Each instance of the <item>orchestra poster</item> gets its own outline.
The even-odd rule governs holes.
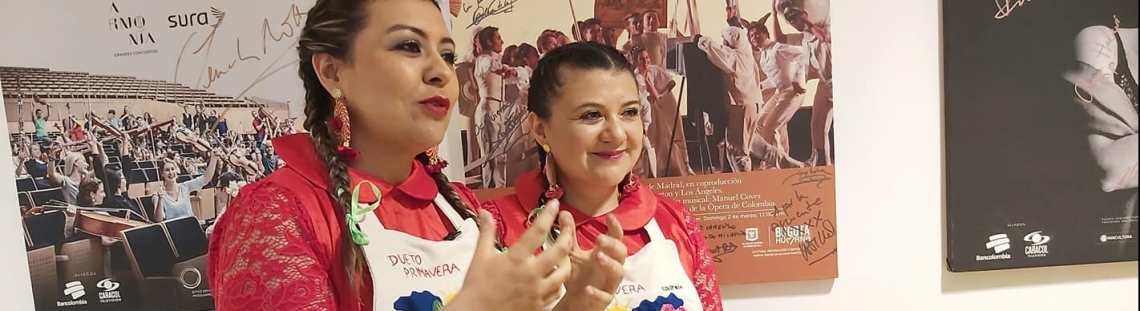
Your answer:
[[[484,199],[510,193],[515,177],[538,168],[537,145],[528,135],[526,100],[528,75],[547,50],[576,41],[591,41],[616,47],[635,65],[642,94],[660,94],[643,100],[642,107],[653,112],[646,119],[646,145],[634,171],[653,189],[686,205],[698,219],[710,245],[723,284],[736,284],[834,278],[838,275],[833,153],[829,1],[825,0],[562,0],[540,1],[502,0],[464,0],[452,26],[461,55],[457,69],[461,87],[458,124],[451,127],[462,139],[462,166],[464,181]]]
[[[19,202],[8,202],[0,217],[21,218],[36,310],[213,310],[212,290],[207,281],[207,242],[214,224],[243,185],[257,180],[282,165],[268,139],[301,129],[303,94],[296,66],[296,42],[312,0],[210,1],[159,1],[125,0],[77,1],[49,0],[4,4],[20,18],[2,20],[0,64],[7,137],[13,152],[12,171]]]
[[[947,257],[949,270],[956,272],[1126,261],[1137,261],[1137,165],[1138,159],[1137,72],[1137,0],[1109,0],[1005,1],[971,0],[944,2],[945,145]]]

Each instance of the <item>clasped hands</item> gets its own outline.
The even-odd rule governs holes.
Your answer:
[[[474,257],[462,289],[449,306],[448,311],[469,310],[498,310],[521,311],[542,310],[558,300],[552,311],[602,311],[613,301],[614,294],[624,277],[624,265],[627,255],[627,249],[621,241],[623,230],[619,222],[612,215],[607,218],[607,233],[597,237],[594,249],[588,250],[581,249],[576,241],[575,222],[569,212],[560,211],[558,200],[550,200],[517,242],[502,253],[495,250],[496,222],[486,210],[479,211],[481,233]],[[558,236],[543,252],[538,252],[555,224],[556,218],[561,229]]]

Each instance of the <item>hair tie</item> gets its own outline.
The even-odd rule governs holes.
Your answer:
[[[371,213],[380,206],[381,193],[378,187],[373,183],[369,181],[362,181],[355,186],[351,196],[351,202],[346,215],[346,222],[351,238],[355,244],[363,246],[368,245],[370,241],[366,234],[359,228],[358,223],[363,222],[367,213]],[[366,183],[368,183],[377,199],[377,201],[371,204],[359,202],[360,186]],[[338,196],[345,192],[344,188],[338,188]]]

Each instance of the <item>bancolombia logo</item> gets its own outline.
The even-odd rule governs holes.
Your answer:
[[[202,12],[183,14],[168,15],[168,28],[177,28],[203,26],[214,26],[225,15],[222,11],[214,7],[210,7],[210,12]],[[211,22],[210,18],[211,14],[213,17],[213,22]]]
[[[976,261],[1005,260],[1011,259],[1011,255],[1005,252],[1011,248],[1010,244],[1010,240],[1006,234],[997,234],[989,236],[989,241],[985,244],[987,248],[993,250],[993,254],[985,255],[976,255]]]
[[[110,8],[110,17],[108,22],[111,31],[119,33],[126,33],[130,43],[134,46],[151,45],[156,43],[154,36],[149,32],[145,28],[147,21],[145,17],[141,15],[137,15],[125,14],[121,12],[119,6],[113,1]]]

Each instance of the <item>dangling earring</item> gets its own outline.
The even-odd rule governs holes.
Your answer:
[[[550,150],[550,146],[546,144],[542,144],[542,147],[546,154],[545,161],[545,165],[544,169],[547,180],[549,186],[544,195],[548,199],[557,199],[561,198],[563,194],[563,190],[557,183],[557,177],[555,171],[556,166]]]
[[[330,128],[333,132],[338,142],[337,152],[345,162],[352,162],[360,155],[357,151],[350,147],[351,134],[350,129],[349,117],[346,105],[344,104],[342,91],[338,88],[332,91],[331,94],[335,102],[333,116],[329,123]]]
[[[623,197],[633,192],[639,188],[640,184],[637,175],[631,173],[627,175],[627,176],[623,183],[622,183],[619,191]]]
[[[448,167],[448,162],[438,155],[438,146],[428,149],[425,153],[428,159],[428,163],[425,169],[430,173],[434,174],[442,172],[443,168]]]

